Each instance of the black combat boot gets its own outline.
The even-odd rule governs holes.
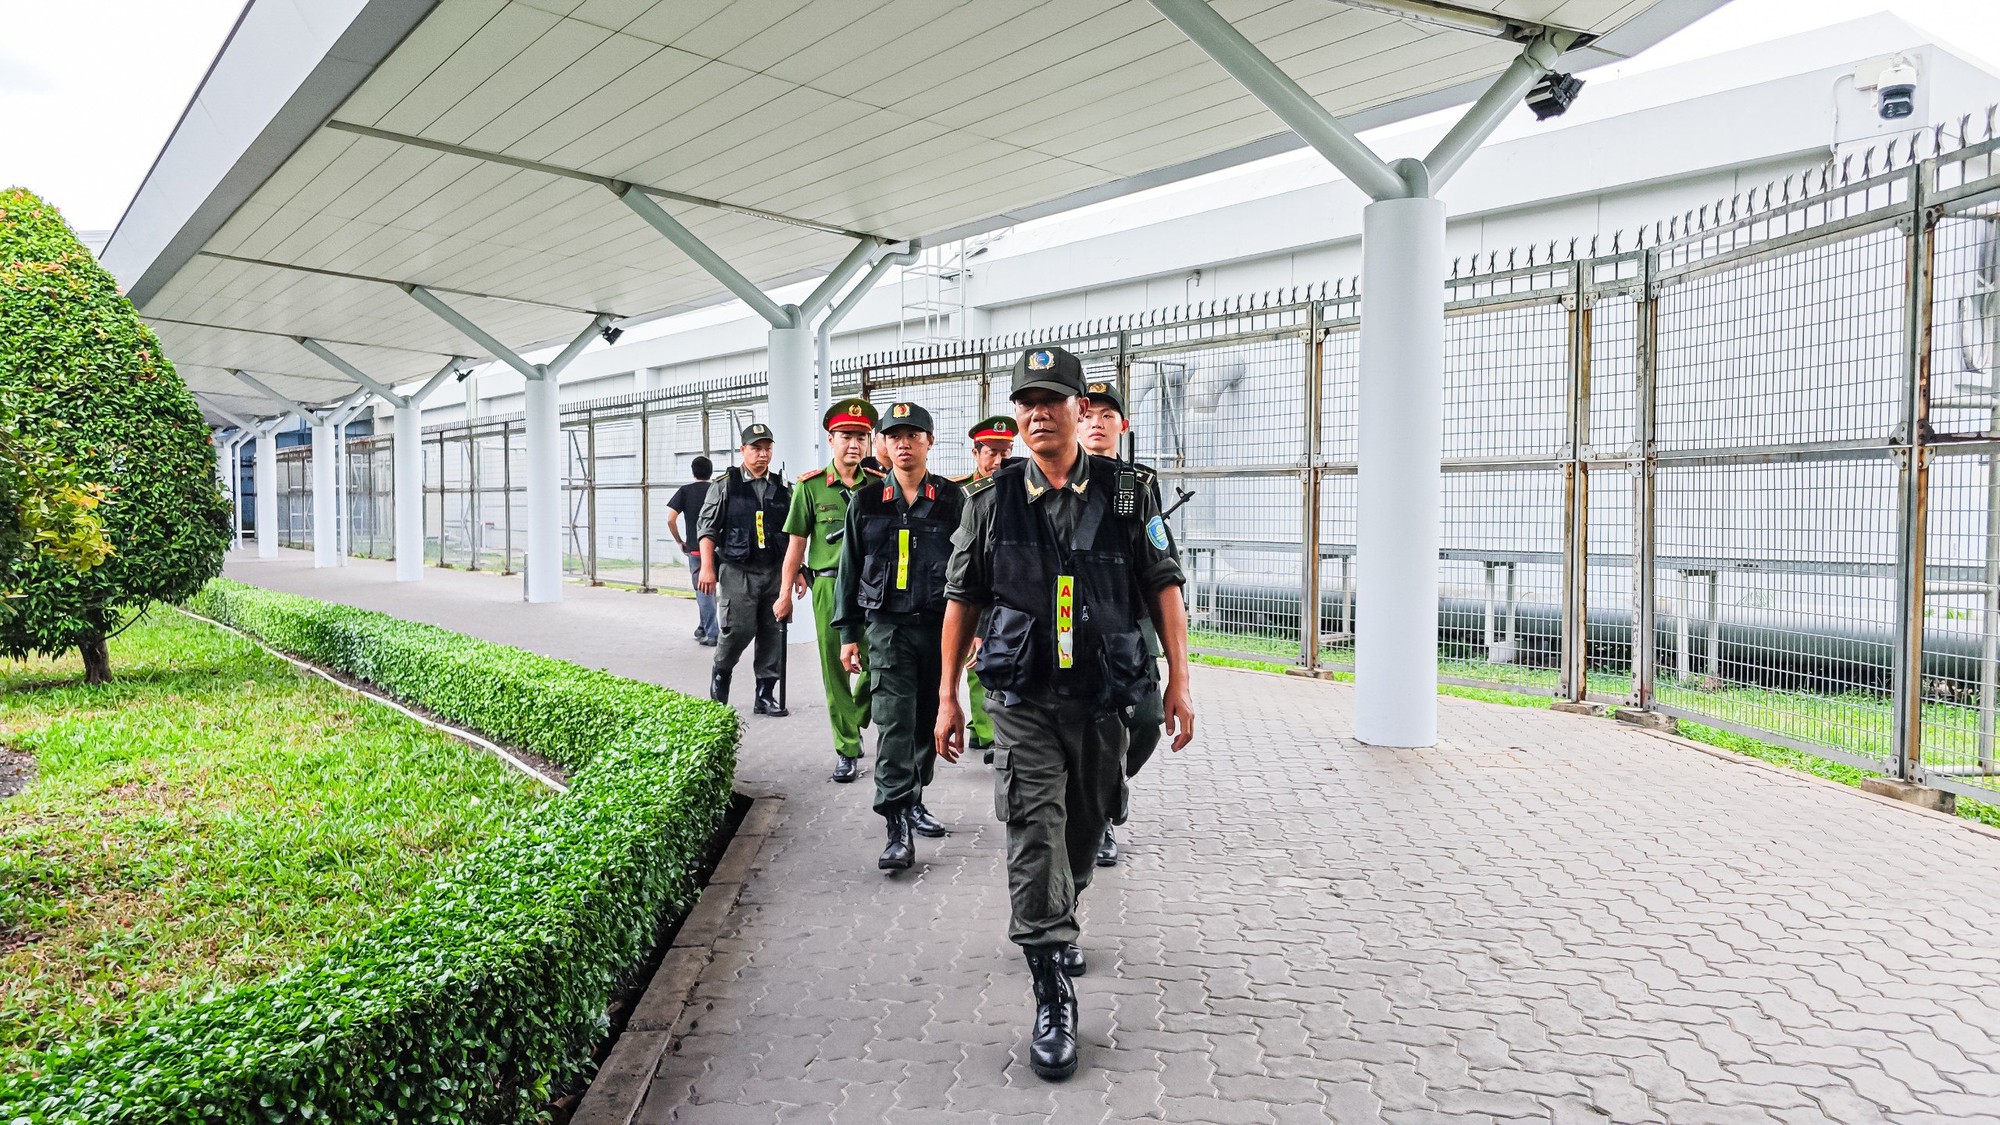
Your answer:
[[[1107,824],[1095,856],[1095,864],[1099,867],[1107,867],[1116,865],[1119,859],[1119,851],[1112,826]]]
[[[784,717],[790,712],[777,700],[776,693],[777,679],[772,679],[759,679],[757,682],[754,713],[774,717]]]
[[[732,669],[716,667],[712,669],[710,690],[711,700],[727,704],[732,675]]]
[[[887,871],[907,870],[914,863],[914,848],[906,810],[896,809],[884,813],[887,829],[887,845],[878,860],[878,868]]]
[[[1061,947],[1060,962],[1064,974],[1070,977],[1079,977],[1085,974],[1087,967],[1084,955],[1077,944],[1069,943]]]
[[[948,830],[931,815],[920,800],[910,808],[908,815],[911,828],[916,834],[931,838],[941,838],[948,835]]]
[[[1031,973],[1037,1008],[1030,1048],[1030,1064],[1038,1076],[1049,1081],[1062,1081],[1075,1073],[1078,1060],[1078,1007],[1073,985],[1062,969],[1060,947],[1056,946],[1023,947]]]
[[[839,783],[851,783],[859,776],[858,759],[838,754],[836,764],[832,774],[832,780]]]

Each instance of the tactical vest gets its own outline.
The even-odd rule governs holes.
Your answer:
[[[726,491],[721,519],[723,535],[717,554],[723,560],[736,565],[759,569],[775,568],[782,563],[789,540],[782,530],[790,504],[790,488],[777,476],[766,476],[769,483],[765,499],[760,504],[748,478],[736,466],[726,469],[724,480]]]
[[[1113,482],[1119,466],[1115,460],[1093,456],[1076,530],[1066,544],[1056,542],[1054,529],[1041,510],[1028,502],[1024,464],[1005,465],[993,474],[994,507],[991,578],[993,601],[977,669],[983,685],[1004,705],[1044,693],[1119,708],[1135,703],[1158,678],[1139,629],[1146,615],[1131,555],[1132,520],[1113,513]],[[1072,658],[1068,667],[1062,667],[1058,618],[1066,608],[1071,622]],[[1067,599],[1058,594],[1058,578],[1070,578]]]
[[[964,503],[964,491],[954,483],[932,475],[926,478],[918,505],[905,514],[898,506],[899,484],[892,475],[878,486],[864,484],[849,503],[862,561],[856,600],[864,610],[887,615],[924,614],[942,616],[945,603],[946,570],[952,551],[951,537],[959,525]],[[913,513],[928,501],[928,511],[921,518]]]

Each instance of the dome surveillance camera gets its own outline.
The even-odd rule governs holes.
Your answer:
[[[1898,58],[1881,72],[1876,83],[1878,94],[1878,114],[1884,120],[1898,120],[1914,115],[1918,73],[1905,59]]]

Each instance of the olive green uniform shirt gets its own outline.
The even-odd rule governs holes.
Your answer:
[[[878,482],[881,478],[865,469],[857,470],[857,484],[852,487],[842,484],[833,467],[827,466],[795,481],[790,505],[782,530],[784,534],[808,538],[808,543],[803,565],[814,572],[831,572],[838,566],[841,552],[840,542],[850,501],[856,489],[865,484]]]

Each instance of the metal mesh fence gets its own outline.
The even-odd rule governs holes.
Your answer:
[[[2000,645],[2000,141],[1947,146],[1927,133],[1918,145],[1701,208],[1625,239],[1462,264],[1444,286],[1447,309],[1439,662],[1446,679],[1646,707],[1975,795],[1993,793]],[[835,367],[834,393],[921,402],[938,422],[933,468],[955,476],[971,467],[967,428],[1006,405],[1006,373],[1024,349],[1061,343],[1126,392],[1133,455],[1159,469],[1183,557],[1195,649],[1317,671],[1352,667],[1354,616],[1368,610],[1354,570],[1360,297],[1350,283],[1073,327],[958,348],[869,357]],[[730,465],[740,427],[765,417],[765,383],[756,375],[565,407],[565,566],[583,580],[686,590],[686,562],[668,529],[667,502],[699,453]],[[511,418],[433,429],[425,434],[427,558],[444,566],[516,569],[523,518],[521,421]],[[387,438],[350,462],[355,551],[378,553],[390,527]],[[280,539],[309,543],[309,483],[302,452],[281,458]]]

